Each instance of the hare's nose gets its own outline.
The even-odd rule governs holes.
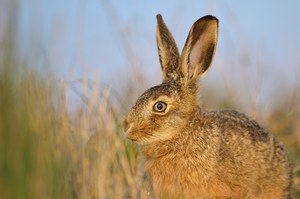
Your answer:
[[[124,131],[127,132],[128,132],[128,131],[131,127],[131,123],[127,121],[129,120],[125,119],[124,122]]]

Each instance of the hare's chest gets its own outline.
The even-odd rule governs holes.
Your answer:
[[[187,195],[196,196],[202,195],[203,196],[208,196],[208,190],[210,174],[205,168],[201,168],[200,166],[193,162],[188,160],[183,157],[178,158],[172,157],[166,157],[153,160],[146,161],[146,168],[150,175],[154,189],[157,194],[161,196],[166,195],[176,197],[184,194],[185,198]]]

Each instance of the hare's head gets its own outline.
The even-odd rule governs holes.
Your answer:
[[[135,105],[130,111],[125,119],[124,125],[124,129],[128,138],[140,144],[147,144],[157,141],[161,141],[169,139],[176,134],[180,132],[181,128],[188,123],[193,116],[195,111],[199,108],[197,100],[197,81],[207,70],[210,66],[215,51],[218,33],[218,20],[212,16],[205,16],[195,22],[191,28],[186,42],[180,57],[177,46],[171,34],[162,19],[161,15],[157,15],[157,32],[156,37],[160,62],[163,74],[163,83],[149,89],[139,97]]]

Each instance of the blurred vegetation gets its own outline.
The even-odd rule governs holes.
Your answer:
[[[121,126],[122,116],[127,106],[121,100],[111,89],[104,87],[99,87],[97,83],[91,84],[86,80],[79,81],[83,89],[76,89],[67,82],[57,80],[51,73],[45,74],[40,74],[30,67],[30,60],[20,59],[18,55],[17,46],[15,35],[17,21],[15,17],[8,17],[6,31],[1,41],[0,51],[0,198],[8,199],[69,198],[89,199],[104,198],[154,198],[151,186],[143,169],[143,158],[139,153],[137,147],[124,139]],[[266,116],[262,118],[265,126],[285,143],[295,166],[294,191],[300,196],[300,112],[298,96],[279,104]],[[71,88],[82,101],[74,110],[70,110],[68,93]],[[230,98],[215,100],[213,106],[217,108],[232,108],[234,103]],[[218,98],[217,92],[208,93],[207,99]],[[136,85],[126,85],[128,92],[132,93]],[[293,107],[291,111],[287,111],[287,106]],[[294,91],[289,94],[293,97]]]

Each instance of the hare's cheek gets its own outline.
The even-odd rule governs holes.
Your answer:
[[[150,120],[149,123],[150,125],[148,126],[151,126],[151,131],[158,131],[162,129],[166,128],[166,124],[168,123],[168,118],[167,116],[163,116],[153,115]]]

